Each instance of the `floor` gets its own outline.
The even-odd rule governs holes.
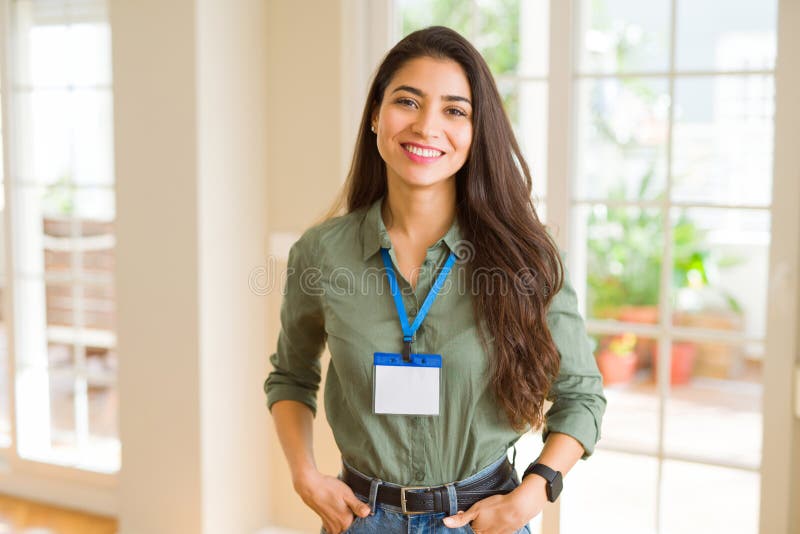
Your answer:
[[[117,521],[112,518],[97,516],[10,497],[0,494],[0,534],[117,534]]]
[[[689,383],[672,386],[664,403],[664,459],[658,459],[658,446],[660,402],[658,391],[650,376],[639,376],[633,383],[605,388],[608,404],[603,423],[602,438],[594,455],[587,462],[579,462],[566,478],[561,507],[561,534],[699,534],[719,533],[732,534],[758,534],[762,416],[762,388],[760,384],[760,370],[732,379],[693,377]],[[711,465],[702,462],[734,465],[739,466]],[[690,457],[700,462],[682,461]]]

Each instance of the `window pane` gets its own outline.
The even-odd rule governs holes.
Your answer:
[[[496,82],[502,101],[504,109],[516,133],[518,129],[520,115],[519,106],[519,91],[518,84],[515,80],[501,79]]]
[[[70,80],[73,85],[83,87],[96,85],[105,86],[111,84],[112,75],[111,48],[111,35],[110,28],[106,21],[105,2],[98,2],[96,6],[98,10],[95,18],[99,19],[99,23],[82,23],[69,26]]]
[[[88,443],[89,453],[93,458],[93,464],[100,469],[111,472],[119,469],[120,453],[120,444],[118,438],[118,396],[116,384],[112,381],[104,380],[94,380],[89,383],[88,388],[89,436]],[[89,352],[87,349],[87,364],[92,375],[116,376],[116,358],[115,354],[106,350]]]
[[[77,86],[106,85],[111,82],[111,45],[110,30],[107,23],[107,10],[104,2],[39,2],[28,0],[15,0],[14,5],[14,24],[18,33],[18,53],[24,61],[18,61],[14,79],[22,85],[52,86],[65,87],[69,85]]]
[[[659,210],[624,207],[609,207],[604,205],[579,206],[574,210],[575,218],[576,244],[583,249],[576,251],[579,255],[571,263],[574,278],[580,282],[585,281],[585,291],[579,287],[578,295],[586,295],[586,315],[590,318],[607,319],[640,323],[656,323],[658,319],[658,309],[663,238],[662,215]]]
[[[670,2],[665,0],[652,0],[645,2],[634,0],[582,0],[578,5],[578,39],[577,70],[581,73],[600,73],[665,71],[668,67],[670,15]]]
[[[114,286],[110,284],[89,284],[80,286],[82,297],[82,310],[85,328],[110,331],[114,330],[116,325],[115,302]]]
[[[47,453],[47,457],[58,462],[75,462],[76,456],[77,438],[75,412],[75,402],[76,382],[74,376],[70,371],[51,370],[48,373],[49,381],[50,413],[50,449]]]
[[[724,0],[682,0],[678,1],[677,22],[676,68],[682,70],[750,70],[774,68],[776,52],[776,26],[777,0]]]
[[[678,201],[736,205],[740,204],[767,205],[771,202],[774,122],[774,82],[771,76],[719,76],[682,79],[676,81],[676,103],[674,133],[673,198]]]
[[[17,115],[17,152],[12,176],[16,181],[65,187],[73,181],[72,162],[72,144],[71,105],[70,92],[66,90],[40,89],[26,89],[18,92],[13,96]]]
[[[518,71],[520,47],[520,0],[476,0],[478,23],[474,43],[486,60],[494,75]]]
[[[658,450],[659,416],[659,395],[651,374],[652,357],[656,340],[637,336],[631,333],[592,336],[596,344],[595,354],[599,370],[603,376],[604,390],[608,403],[602,426],[602,446],[642,451],[655,454]]]
[[[462,34],[466,38],[470,39],[472,34],[472,0],[395,0],[395,8],[396,18],[399,22],[401,37],[419,29],[433,25],[442,25],[447,26]]]
[[[114,190],[109,188],[79,188],[74,191],[75,207],[75,213],[81,220],[82,225],[85,226],[94,222],[112,222],[116,214],[115,197]]]
[[[115,201],[113,188],[80,188],[66,187],[34,188],[22,186],[16,189],[17,197],[25,202],[27,209],[19,210],[18,215],[29,223],[26,239],[20,246],[21,253],[17,259],[18,271],[28,275],[41,277],[46,273],[47,279],[66,281],[74,278],[100,280],[110,283],[113,279],[115,237],[114,233]]]
[[[737,534],[758,534],[759,475],[752,472],[666,460],[663,467],[662,492],[661,534],[714,533]]]
[[[659,79],[608,79],[582,81],[577,84],[578,103],[577,140],[575,163],[576,190],[577,198],[646,200],[658,198],[663,192],[666,179],[666,154],[669,99],[667,81]]]
[[[16,169],[17,180],[30,184],[35,183],[64,187],[72,184],[83,185],[113,185],[113,166],[112,97],[108,90],[68,90],[32,89],[15,95],[16,108],[22,119],[19,129],[21,140]]]
[[[673,208],[672,215],[675,248],[673,285],[674,303],[674,325],[727,331],[735,335],[756,338],[763,338],[766,332],[767,290],[770,235],[770,216],[767,210],[705,209],[685,209]]]
[[[561,498],[560,534],[655,534],[657,477],[658,471],[657,459],[638,455],[596,450],[591,459],[570,472],[565,482],[565,490]],[[682,534],[696,531],[686,529]]]
[[[72,344],[54,342],[52,343],[48,343],[48,367],[52,369],[58,369],[71,368],[74,364],[73,348]]]
[[[714,342],[675,341],[672,348],[671,377],[671,392],[665,407],[665,449],[668,454],[688,455],[697,458],[706,458],[710,461],[732,462],[757,469],[761,462],[762,440],[762,376],[763,346],[751,347]]]
[[[26,87],[33,85],[53,87],[65,87],[69,82],[69,69],[70,61],[68,28],[63,25],[34,26],[36,17],[36,10],[37,4],[32,1],[18,0],[13,3],[14,23],[19,33],[17,40],[20,56],[25,60],[15,62],[15,67],[14,77],[16,82]]]
[[[114,180],[113,157],[112,96],[109,90],[81,90],[72,92],[70,100],[72,115],[70,120],[73,125],[72,134],[72,166],[74,183],[79,186],[92,185],[113,185]]]
[[[58,282],[48,282],[46,285],[46,314],[48,326],[73,326],[75,323],[73,286],[71,285]],[[29,305],[33,308],[36,304],[30,301]]]

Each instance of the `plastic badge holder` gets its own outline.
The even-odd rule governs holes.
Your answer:
[[[403,361],[402,355],[398,353],[376,353],[374,355],[373,378],[373,410],[375,414],[418,415],[439,416],[440,410],[441,373],[442,359],[440,354],[411,354],[411,361],[407,363]]]

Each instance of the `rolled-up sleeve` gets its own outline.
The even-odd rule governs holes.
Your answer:
[[[553,339],[560,355],[560,370],[547,398],[554,403],[546,413],[542,436],[545,441],[550,432],[564,433],[574,438],[582,444],[585,452],[581,459],[586,459],[594,452],[594,448],[601,435],[601,424],[606,406],[606,399],[603,393],[602,378],[597,366],[586,331],[584,322],[578,311],[576,294],[566,275],[564,283],[559,292],[554,296],[547,314],[547,322]]]
[[[326,339],[321,291],[319,282],[320,270],[312,261],[318,257],[314,236],[308,230],[289,250],[286,279],[280,313],[281,328],[278,339],[276,351],[269,358],[274,368],[265,381],[263,387],[266,394],[268,410],[276,402],[282,400],[294,400],[306,404],[316,416],[317,398],[321,375],[321,364],[320,359]]]

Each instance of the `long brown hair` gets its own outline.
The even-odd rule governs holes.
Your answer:
[[[339,200],[328,215],[338,212],[345,200],[348,213],[367,207],[387,193],[386,167],[370,131],[372,112],[381,105],[384,93],[396,71],[411,59],[422,57],[454,60],[465,70],[473,98],[473,138],[467,161],[456,174],[456,212],[463,239],[469,244],[471,259],[465,264],[469,273],[490,272],[492,276],[469,276],[475,317],[482,319],[480,338],[485,350],[489,351],[488,333],[496,333],[490,363],[492,388],[514,429],[522,430],[527,424],[536,429],[542,425],[544,400],[559,369],[560,357],[546,324],[546,313],[551,300],[562,286],[563,270],[558,249],[538,217],[531,197],[532,181],[529,169],[521,152],[490,70],[479,52],[461,35],[447,27],[435,26],[411,33],[395,45],[385,56],[374,77],[363,112],[350,170]],[[500,299],[491,284],[497,282],[496,272],[513,281]]]

